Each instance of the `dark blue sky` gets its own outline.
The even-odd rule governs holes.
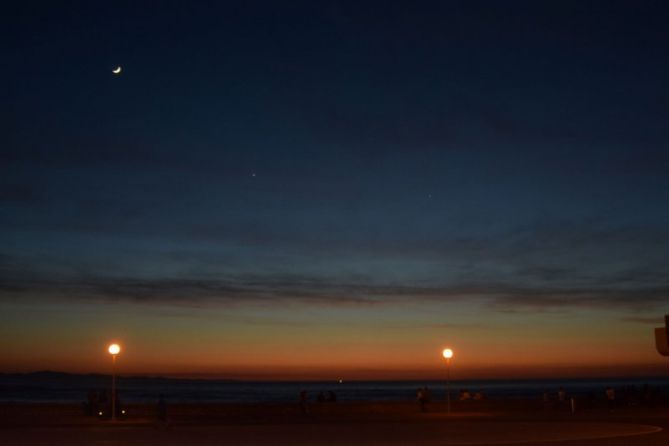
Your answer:
[[[23,2],[3,8],[1,49],[3,53],[0,166],[0,304],[93,301],[206,306],[251,303],[274,305],[428,303],[481,306],[491,313],[540,309],[615,309],[615,318],[645,321],[666,310],[669,299],[669,57],[669,7],[660,1],[351,2]],[[110,73],[117,64],[124,68],[120,77]]]

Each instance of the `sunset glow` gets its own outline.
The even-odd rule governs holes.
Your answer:
[[[0,372],[56,371],[107,374],[114,360],[118,374],[213,377],[256,380],[441,379],[452,357],[453,379],[592,376],[659,376],[669,374],[669,361],[655,350],[654,330],[669,310],[669,163],[667,28],[660,1],[601,7],[585,2],[383,2],[372,7],[365,2],[238,2],[221,2],[195,6],[187,2],[82,2],[88,7],[46,2],[39,9],[21,4],[6,13],[5,65],[0,151]]]
[[[400,303],[381,306],[341,308],[309,306],[297,314],[290,308],[273,307],[265,316],[256,306],[219,309],[176,308],[149,312],[136,310],[135,306],[107,304],[85,307],[70,305],[68,311],[56,314],[20,306],[24,321],[10,319],[2,328],[5,332],[22,333],[21,337],[11,339],[5,335],[1,363],[4,370],[21,371],[48,369],[76,372],[108,371],[108,359],[99,351],[109,337],[119,335],[133,348],[125,352],[120,373],[138,373],[263,379],[267,378],[290,379],[360,379],[441,376],[444,358],[433,353],[444,337],[458,341],[458,371],[467,377],[560,376],[598,376],[614,363],[613,372],[620,374],[658,375],[667,371],[667,363],[657,353],[646,324],[622,321],[613,323],[615,313],[505,314],[480,308],[471,315],[461,312],[450,326],[443,326],[441,313],[453,313],[455,305],[444,305],[439,313],[413,306],[421,321],[407,318]],[[56,351],[50,348],[52,341],[61,346]],[[485,317],[487,325],[482,327],[480,317]],[[90,333],[81,338],[78,332]],[[51,343],[41,343],[47,337]]]

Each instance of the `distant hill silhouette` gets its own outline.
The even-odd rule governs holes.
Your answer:
[[[21,373],[0,373],[0,378],[4,381],[11,380],[17,382],[23,382],[36,384],[49,382],[50,383],[58,382],[63,383],[76,383],[80,385],[87,383],[94,385],[105,380],[111,380],[111,374],[90,373],[86,374],[79,374],[47,370],[33,372]],[[139,382],[143,381],[155,383],[173,381],[186,382],[190,381],[197,382],[208,381],[227,382],[234,383],[240,380],[222,379],[188,378],[156,376],[117,375],[117,379],[121,381],[132,381]]]

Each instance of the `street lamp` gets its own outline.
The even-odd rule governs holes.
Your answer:
[[[447,348],[442,351],[442,356],[446,359],[447,365],[447,380],[446,385],[447,383],[447,412],[449,413],[451,412],[450,391],[450,363],[452,358],[454,354],[453,349]]]
[[[115,343],[111,343],[108,348],[108,352],[112,355],[112,408],[111,420],[114,421],[116,420],[116,383],[115,364],[117,355],[119,354],[121,349],[119,345]]]

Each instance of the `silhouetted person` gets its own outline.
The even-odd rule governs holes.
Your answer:
[[[548,410],[550,406],[550,395],[548,390],[545,390],[542,397],[543,405],[544,410]]]
[[[665,402],[663,393],[661,388],[658,387],[654,387],[650,392],[650,403],[649,403],[651,408],[654,408],[656,404],[661,404]]]
[[[101,406],[102,406],[106,405],[108,401],[107,394],[106,390],[99,390],[98,397],[98,401],[100,405]]]
[[[459,398],[460,401],[464,401],[472,399],[471,398],[471,394],[468,389],[463,389],[465,390],[460,391]]]
[[[560,387],[558,391],[558,407],[561,408],[565,406],[566,402],[566,393],[563,387]]]
[[[163,423],[167,422],[167,405],[164,399],[164,398],[163,394],[160,394],[159,399],[157,405],[157,418],[159,422],[163,422]]]
[[[332,391],[328,391],[327,401],[330,402],[336,402],[337,400],[336,394]]]
[[[89,390],[87,393],[87,400],[84,404],[85,415],[90,416],[94,416],[98,415],[98,395],[97,391],[93,390]]]
[[[431,393],[428,387],[426,386],[422,389],[424,389],[424,394],[427,402],[429,403],[431,400]]]
[[[611,387],[607,387],[605,392],[609,411],[613,411],[615,407],[615,389]]]
[[[628,405],[632,406],[634,405],[638,405],[640,402],[639,390],[636,385],[630,385],[629,390],[629,400]]]
[[[651,394],[649,385],[645,382],[642,387],[642,397],[641,395],[643,405],[650,407],[650,396]]]
[[[419,388],[417,392],[417,400],[419,404],[421,412],[426,412],[427,410],[427,405],[429,401],[429,392],[426,386],[422,388]]]
[[[309,413],[308,400],[308,395],[306,390],[301,390],[299,396],[299,400],[301,412],[305,415]]]
[[[107,391],[103,389],[98,391],[98,415],[104,417],[111,417],[111,403]]]
[[[122,407],[121,402],[119,395],[119,392],[116,392],[115,397],[115,405],[114,403],[115,411],[115,416],[117,419],[122,418],[125,414],[125,412]],[[110,412],[111,414],[111,409]]]
[[[318,402],[320,403],[324,403],[326,401],[326,397],[323,391],[321,391],[318,396],[317,399]]]

